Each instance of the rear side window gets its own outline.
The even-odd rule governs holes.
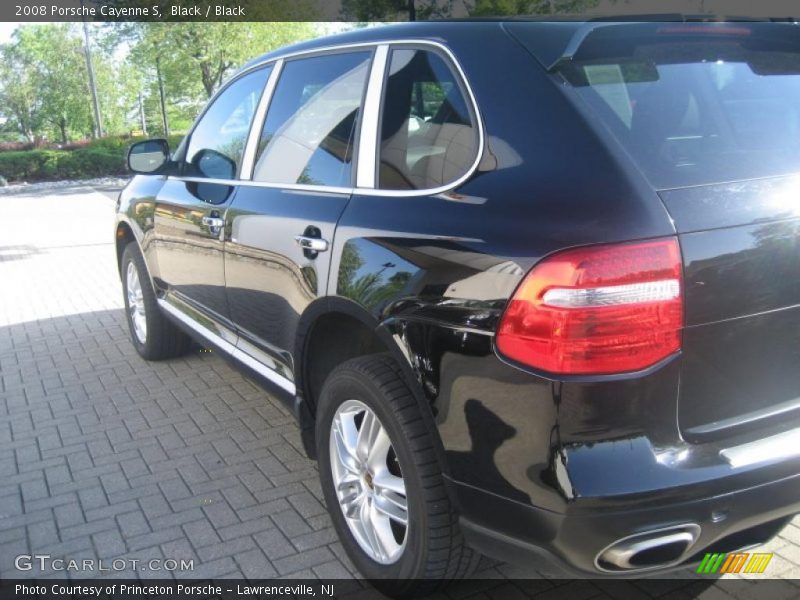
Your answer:
[[[354,52],[326,55],[287,61],[284,66],[271,101],[260,138],[253,177],[254,181],[346,187],[351,186],[354,141],[372,52]]]
[[[467,173],[474,163],[478,152],[478,133],[475,120],[462,85],[450,66],[439,53],[426,49],[399,48],[392,50],[382,104],[378,166],[378,188],[390,190],[408,190],[431,189],[452,183]]]
[[[700,24],[663,24],[615,25],[588,35],[573,60],[561,67],[561,72],[576,92],[621,143],[656,188],[663,189],[785,174],[800,170],[800,43],[795,26],[769,23]]]

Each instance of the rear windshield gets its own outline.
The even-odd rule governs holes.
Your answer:
[[[594,117],[600,119],[620,142],[656,188],[661,189],[779,175],[800,171],[800,27],[785,23],[652,23],[604,25],[588,34],[571,61],[563,61],[557,69],[589,108]]]

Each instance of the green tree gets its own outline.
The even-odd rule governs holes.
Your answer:
[[[193,78],[198,78],[206,97],[210,97],[225,79],[234,70],[253,57],[296,41],[313,37],[314,33],[313,27],[307,22],[255,23],[222,22],[216,23],[187,22],[156,25],[159,29],[160,42],[174,51],[163,56],[165,67],[174,74],[178,69]]]
[[[599,5],[601,0],[476,0],[470,10],[470,14],[474,16],[503,15],[549,15],[580,14]]]
[[[34,59],[26,53],[22,52],[18,40],[0,47],[0,113],[5,120],[3,127],[6,131],[13,131],[17,133],[30,143],[34,143],[44,120],[41,99],[38,94],[36,75],[33,69]]]
[[[342,12],[345,17],[359,21],[408,20],[419,20],[454,17],[553,14],[567,14],[580,13],[597,6],[601,0],[424,0],[342,0]]]
[[[104,44],[109,47],[124,45],[130,49],[127,61],[133,71],[137,72],[144,99],[145,112],[149,129],[163,133],[166,128],[179,130],[185,129],[207,100],[232,73],[249,59],[282,46],[314,36],[316,32],[313,24],[305,22],[221,22],[217,23],[140,22],[119,25],[108,32]]]
[[[407,20],[411,21],[464,15],[453,14],[453,2],[449,0],[444,1],[432,0],[342,0],[342,13],[347,18],[363,22],[370,22],[390,20]]]
[[[17,32],[17,40],[22,51],[32,57],[39,95],[42,106],[42,116],[50,131],[56,133],[62,143],[67,143],[73,132],[82,135],[92,130],[91,103],[86,101],[89,97],[88,78],[81,40],[70,32],[71,27],[67,24],[48,24],[19,28]]]
[[[16,30],[10,42],[0,47],[0,112],[6,119],[6,129],[13,129],[31,143],[46,136],[65,143],[76,137],[86,137],[93,130],[93,114],[82,37],[75,25],[65,24],[24,25]],[[126,83],[126,72],[113,64],[111,56],[100,48],[93,56],[102,115],[110,132],[117,132],[124,129],[129,106],[130,85]]]

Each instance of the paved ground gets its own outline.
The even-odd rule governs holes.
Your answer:
[[[137,571],[128,566],[117,577],[270,577],[274,576],[351,578],[354,574],[322,506],[315,465],[301,454],[298,432],[286,410],[220,358],[200,349],[186,358],[157,364],[142,362],[128,341],[111,239],[114,191],[77,188],[38,196],[0,196],[0,209],[5,225],[0,238],[0,496],[0,577],[67,576],[64,571],[15,569],[15,556],[38,553],[69,559],[131,559],[140,561]],[[536,571],[487,561],[479,576],[492,581],[468,582],[448,592],[450,597],[623,597],[763,596],[763,588],[742,580],[722,589],[707,579],[650,580],[633,583],[567,582],[543,579]],[[764,550],[778,553],[767,570],[771,577],[800,578],[800,527],[793,525]],[[140,570],[151,559],[194,560],[194,570]],[[797,596],[800,590],[789,583],[776,590],[784,597]],[[503,578],[532,578],[526,583],[505,583]],[[98,575],[90,571],[68,577]]]

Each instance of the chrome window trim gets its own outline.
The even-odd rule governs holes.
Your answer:
[[[396,40],[388,42],[389,48],[398,46],[409,47],[432,46],[444,54],[450,63],[450,66],[455,68],[455,73],[467,94],[467,100],[470,104],[478,134],[476,157],[472,164],[462,176],[453,181],[438,187],[415,190],[393,190],[376,187],[379,182],[374,181],[377,173],[377,163],[379,151],[379,138],[380,132],[376,130],[376,142],[372,175],[374,183],[371,187],[357,187],[354,193],[371,196],[408,197],[431,196],[447,192],[461,185],[473,176],[483,158],[485,142],[485,137],[483,119],[471,86],[459,62],[453,53],[448,47],[441,43],[429,40]],[[381,81],[380,99],[382,99],[386,78]],[[380,113],[383,104],[379,100],[376,110]]]
[[[305,58],[317,55],[336,53],[361,49],[371,49],[381,45],[389,45],[399,43],[419,43],[423,44],[428,43],[438,45],[442,45],[437,42],[423,39],[415,40],[408,42],[404,40],[390,40],[382,39],[372,41],[345,43],[294,51],[276,55],[253,64],[240,74],[262,67],[278,60],[291,60],[297,58]]]
[[[222,185],[234,187],[236,186],[259,187],[292,191],[318,192],[325,193],[350,195],[354,188],[348,187],[325,186],[306,184],[273,183],[239,179],[235,180],[184,176],[174,176],[170,175],[167,179],[171,181],[206,183]]]
[[[266,113],[279,78],[275,76],[275,84],[271,90],[265,89],[271,83],[276,72],[280,73],[286,60],[360,49],[374,48],[375,52],[368,82],[363,110],[361,130],[357,157],[355,187],[339,187],[304,184],[284,184],[252,181],[254,155],[250,157],[249,174],[242,170],[240,179],[225,180],[178,176],[169,176],[171,180],[202,182],[235,186],[244,185],[291,190],[393,197],[420,197],[441,194],[457,188],[473,176],[483,158],[486,138],[483,119],[469,81],[454,54],[445,44],[434,40],[409,38],[411,39],[382,39],[373,41],[334,45],[295,51],[277,55],[251,65],[237,74],[214,95],[194,124],[187,137],[191,136],[195,127],[209,106],[231,83],[247,73],[273,64],[273,70],[262,94],[262,99],[265,103],[263,116],[257,113],[262,108],[260,103],[249,134],[246,149],[255,152],[258,136],[254,148],[249,147],[255,129],[260,137],[263,119],[256,129],[257,118],[266,118]],[[372,76],[376,66],[378,51],[381,46],[386,46],[386,55],[383,66],[384,72],[388,65],[389,51],[392,46],[430,46],[442,52],[454,68],[466,91],[474,116],[478,133],[478,150],[474,162],[464,175],[452,182],[436,188],[413,190],[386,190],[375,187],[380,113],[380,100],[383,94],[384,78],[379,81],[377,91],[373,92],[374,84]],[[368,111],[378,118],[374,131],[374,151],[365,157],[362,148],[365,136],[372,134],[365,125]],[[362,187],[362,166],[371,173],[372,187]],[[377,105],[369,103],[375,93],[378,97]],[[270,98],[265,101],[266,91],[270,91]]]
[[[240,170],[240,181],[247,181],[252,180],[256,152],[266,116],[266,114],[279,79],[282,69],[284,61],[281,59],[269,66],[272,70],[264,88],[258,105],[252,120],[250,129],[243,154]]]
[[[376,184],[376,174],[381,102],[386,69],[388,65],[389,49],[389,44],[381,44],[376,47],[367,84],[367,88],[361,113],[361,124],[356,169],[356,188],[374,188]]]

